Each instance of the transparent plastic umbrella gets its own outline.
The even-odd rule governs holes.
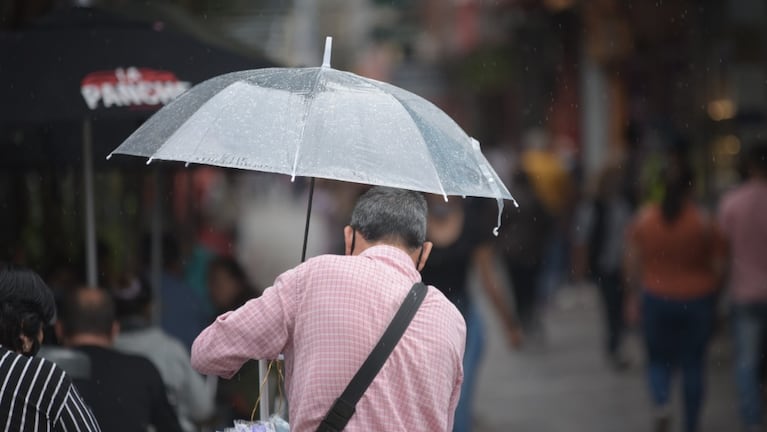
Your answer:
[[[450,117],[430,102],[401,88],[329,67],[331,39],[327,39],[323,66],[308,68],[271,68],[243,71],[218,76],[195,86],[156,113],[112,153],[146,157],[151,160],[169,160],[286,174],[292,176],[317,177],[365,184],[395,187],[444,195],[477,196],[497,199],[499,206],[498,225],[504,199],[514,200],[480,150],[478,142],[467,135]]]
[[[111,153],[148,157],[148,164],[154,160],[169,160],[286,174],[292,177],[303,176],[312,178],[301,261],[305,259],[314,181],[316,177],[366,184],[395,187],[443,195],[476,196],[496,199],[498,204],[498,221],[494,233],[499,229],[504,199],[514,200],[480,150],[479,143],[466,134],[448,115],[426,100],[401,88],[330,67],[331,38],[327,38],[323,66],[313,68],[271,68],[236,72],[216,77],[195,86],[156,113]],[[261,419],[267,419],[269,410],[265,400],[261,405]],[[265,378],[265,361],[259,361],[261,377]]]

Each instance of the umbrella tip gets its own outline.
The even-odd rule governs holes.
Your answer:
[[[154,159],[150,157],[147,161],[146,164],[147,165],[149,165],[153,160]]]
[[[327,36],[325,42],[325,46],[323,60],[322,67],[331,67],[330,60],[331,56],[332,44],[332,38],[331,36]]]
[[[184,166],[186,167],[184,168],[188,168],[190,164],[190,162],[186,162]]]
[[[112,156],[112,153],[111,153],[106,156],[106,160],[110,160]]]

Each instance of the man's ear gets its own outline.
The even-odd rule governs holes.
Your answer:
[[[422,251],[420,259],[420,262],[416,263],[418,271],[421,271],[424,267],[432,250],[433,246],[432,242],[426,241],[428,242],[424,242]]]
[[[352,253],[352,240],[354,235],[354,231],[352,227],[348,225],[344,227],[344,235],[345,251],[345,255],[351,255]]]

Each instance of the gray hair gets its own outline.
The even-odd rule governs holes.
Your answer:
[[[377,186],[370,189],[359,198],[352,213],[350,226],[361,233],[367,241],[373,242],[380,241],[386,241],[401,244],[412,249],[418,248],[425,242],[426,236],[427,212],[427,202],[420,192]]]

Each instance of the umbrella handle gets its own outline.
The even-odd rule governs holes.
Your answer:
[[[313,200],[313,195],[315,183],[315,177],[311,177],[310,184],[309,198],[308,203],[306,220],[304,233],[304,237],[302,250],[301,261],[303,263],[306,257],[307,244],[310,222],[310,218]]]

